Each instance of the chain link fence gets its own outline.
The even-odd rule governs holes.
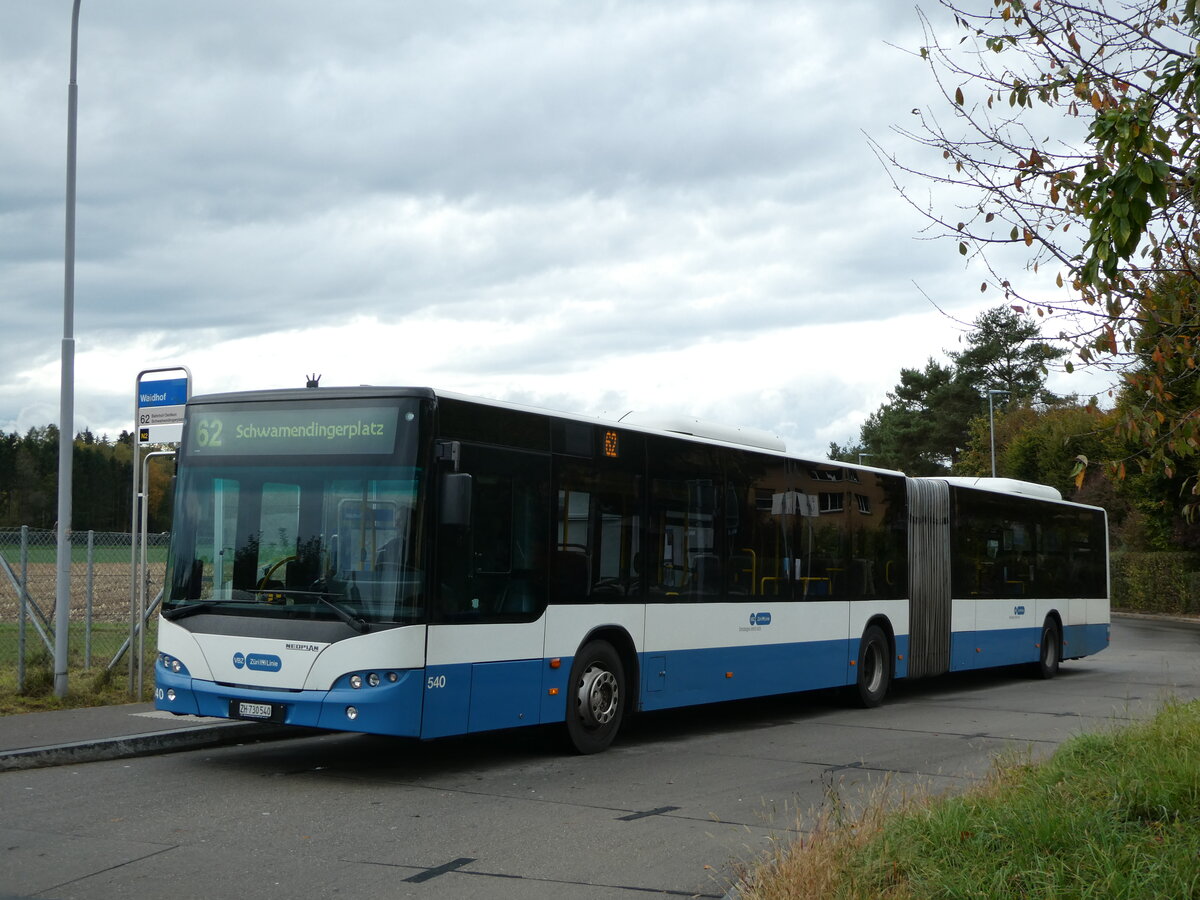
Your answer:
[[[132,627],[138,596],[131,596],[134,584],[130,533],[86,532],[71,534],[71,592],[69,618],[69,665],[72,670],[102,670],[126,663],[120,671],[128,671],[130,647],[135,655],[144,644],[146,660],[154,660],[157,616],[150,615],[144,638]],[[0,530],[0,673],[13,679],[18,690],[23,690],[26,673],[45,668],[53,672],[56,623],[57,536],[54,531],[19,528]],[[143,599],[148,611],[155,607],[165,576],[168,533],[147,536],[147,581]],[[144,671],[151,672],[153,667],[146,661]]]

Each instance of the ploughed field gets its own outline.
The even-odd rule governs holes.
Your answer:
[[[87,561],[74,560],[71,567],[71,592],[70,621],[85,621],[90,587],[92,622],[129,622],[131,602],[131,564],[125,549],[126,557],[123,561],[92,561],[90,576]],[[47,616],[53,616],[56,596],[56,563],[52,560],[29,562],[26,569],[26,583],[29,596]],[[0,622],[15,622],[18,617],[18,594],[8,574],[0,567]],[[165,573],[165,563],[152,561],[147,567],[148,579],[145,600],[147,606],[152,604],[162,586]],[[17,579],[21,574],[19,563],[6,552],[5,557]]]

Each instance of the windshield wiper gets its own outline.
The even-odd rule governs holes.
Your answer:
[[[362,634],[369,633],[370,627],[367,621],[351,612],[324,594],[319,593],[314,595],[323,603],[333,610],[341,620]]]
[[[199,613],[211,611],[214,607],[213,602],[202,602],[189,604],[174,608],[161,610],[161,615],[169,621],[173,621],[191,616]]]

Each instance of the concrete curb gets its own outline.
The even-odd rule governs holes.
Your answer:
[[[274,740],[316,733],[311,730],[244,722],[230,722],[207,726],[194,726],[170,730],[81,741],[38,747],[22,748],[0,752],[0,772],[125,758],[255,741]]]

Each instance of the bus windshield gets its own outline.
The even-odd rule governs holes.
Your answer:
[[[395,457],[383,464],[375,453],[357,458],[351,454],[288,455],[282,466],[280,458],[266,453],[190,453],[190,440],[181,459],[168,582],[164,593],[163,616],[174,619],[201,612],[279,618],[338,619],[360,632],[423,619],[425,598],[421,540],[421,471],[412,457],[417,441],[401,433]],[[226,431],[236,412],[221,419]],[[415,431],[416,423],[399,429]]]

